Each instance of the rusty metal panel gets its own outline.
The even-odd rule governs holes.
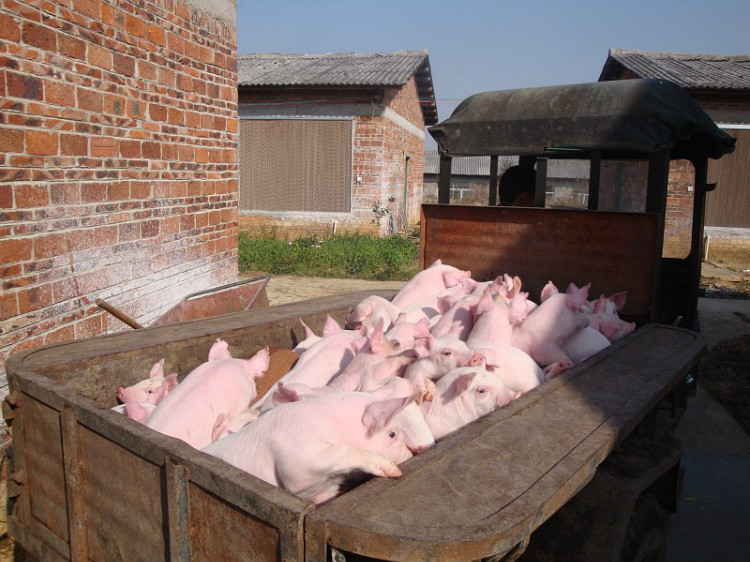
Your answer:
[[[563,292],[571,281],[580,286],[591,282],[591,297],[628,290],[625,315],[647,320],[651,317],[655,297],[657,261],[662,249],[657,247],[659,220],[656,214],[506,207],[422,205],[421,267],[429,266],[437,259],[462,269],[469,269],[475,279],[489,280],[506,273],[520,276],[525,291],[537,302],[542,288],[550,279]]]
[[[192,485],[189,490],[190,504],[190,517],[189,532],[191,547],[191,562],[225,560],[251,560],[260,562],[280,560],[280,538],[278,530],[245,512],[223,499],[197,486]],[[221,532],[217,532],[217,522],[220,522]]]
[[[199,292],[187,296],[151,324],[151,327],[172,324],[199,319],[204,319],[219,315],[249,310],[257,303],[260,306],[267,306],[267,298],[264,291],[271,275],[265,275],[224,286]]]

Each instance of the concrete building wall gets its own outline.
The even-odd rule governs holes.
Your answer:
[[[41,345],[123,329],[123,324],[98,308],[93,301],[100,297],[146,325],[187,294],[237,279],[237,174],[236,5],[235,0],[191,1],[154,0],[147,3],[125,0],[109,2],[51,0],[31,3],[0,0],[0,50],[2,54],[0,123],[0,265],[3,277],[0,298],[0,373],[9,354]]]

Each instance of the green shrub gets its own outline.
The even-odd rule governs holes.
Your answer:
[[[263,271],[273,274],[284,274],[336,278],[353,278],[379,280],[409,280],[418,270],[419,242],[412,237],[392,236],[380,238],[372,235],[356,234],[336,235],[324,238],[312,237],[301,238],[291,242],[277,239],[274,232],[264,233],[258,236],[251,236],[244,232],[239,234],[239,271]]]

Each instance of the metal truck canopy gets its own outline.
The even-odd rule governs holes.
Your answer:
[[[654,79],[636,79],[484,92],[472,95],[459,104],[450,117],[428,129],[442,151],[450,156],[487,155],[539,155],[561,149],[577,149],[587,151],[652,153],[668,148],[677,154],[691,152],[696,147],[713,159],[734,151],[734,139],[720,129],[686,90],[669,81]]]

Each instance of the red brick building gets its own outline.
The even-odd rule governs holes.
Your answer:
[[[282,234],[291,238],[316,232],[332,232],[343,229],[387,233],[418,222],[423,188],[425,126],[435,124],[437,116],[429,59],[426,51],[398,51],[389,53],[308,55],[290,54],[251,54],[238,56],[240,139],[240,226],[245,229],[279,228]],[[378,225],[373,208],[390,210]]]
[[[237,220],[236,5],[234,0],[220,0],[207,4],[197,0],[136,2],[131,0],[21,2],[0,0],[0,89],[2,96],[0,139],[0,258],[3,285],[0,294],[0,373],[9,354],[23,349],[125,328],[122,323],[98,308],[93,301],[100,297],[146,325],[187,294],[237,279]]]
[[[731,254],[750,263],[748,251],[750,247],[750,129],[750,55],[731,56],[652,52],[611,48],[600,76],[599,81],[640,78],[653,78],[669,80],[685,88],[720,127],[737,140],[734,152],[710,163],[708,181],[717,185],[715,191],[709,192],[706,199],[705,231],[710,252],[717,259]],[[692,206],[691,183],[686,181],[685,170],[677,170],[668,201],[671,220],[667,225],[675,233],[690,227],[689,210]]]

